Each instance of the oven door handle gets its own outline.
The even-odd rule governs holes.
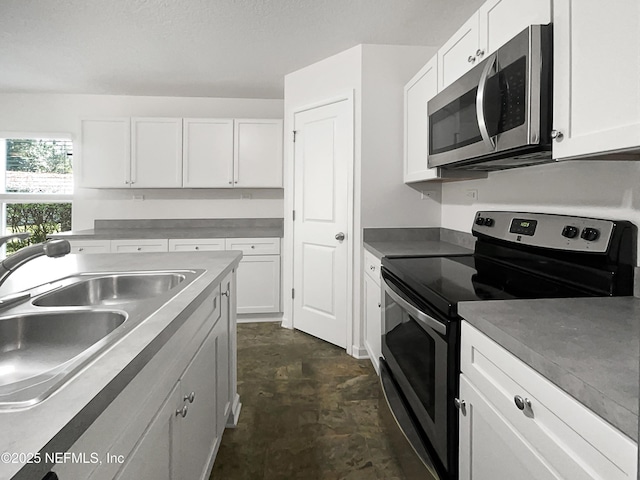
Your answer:
[[[433,330],[445,336],[447,332],[447,326],[427,314],[423,312],[403,298],[389,286],[383,278],[383,286],[385,293],[389,295],[399,306],[405,310],[417,321],[424,326]]]

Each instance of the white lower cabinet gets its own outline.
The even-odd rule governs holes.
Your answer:
[[[537,480],[552,479],[580,480],[585,479],[618,480],[637,480],[637,444],[631,439],[469,324],[462,322],[460,399],[465,404],[460,410],[460,453],[459,457],[460,479],[493,480],[500,478],[513,478]]]
[[[109,405],[68,451],[78,453],[85,452],[96,453],[101,461],[96,464],[58,464],[53,469],[61,480],[89,479],[94,480],[203,480],[208,478],[226,426],[238,422],[236,417],[240,407],[236,391],[236,336],[234,309],[234,273],[230,273],[166,344]],[[235,401],[238,410],[233,412],[231,406]]]
[[[168,239],[136,239],[134,240],[111,240],[111,253],[132,253],[155,252],[168,252]]]
[[[234,239],[226,239],[226,250],[241,250],[244,254],[237,271],[237,314],[243,314],[280,313],[280,238],[258,238]]]
[[[92,253],[110,253],[111,249],[111,240],[70,240],[71,249],[71,253],[77,253],[81,254]]]
[[[363,274],[364,288],[363,310],[364,316],[364,329],[365,333],[364,338],[365,348],[374,366],[375,370],[379,373],[379,359],[381,355],[382,318],[381,305],[380,261],[369,252],[365,250],[364,253],[364,276]]]

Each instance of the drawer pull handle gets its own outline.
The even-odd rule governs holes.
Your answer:
[[[520,395],[516,395],[514,398],[514,402],[517,408],[523,412],[528,411],[532,411],[532,407],[531,402],[527,397],[523,399]]]

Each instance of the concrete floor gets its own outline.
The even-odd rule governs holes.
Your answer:
[[[384,402],[377,376],[369,360],[357,360],[347,355],[344,350],[300,332],[285,329],[274,323],[238,324],[238,388],[243,406],[237,428],[225,431],[211,477],[217,480],[290,480],[295,479],[406,480],[388,442],[388,425],[379,418],[379,401]]]

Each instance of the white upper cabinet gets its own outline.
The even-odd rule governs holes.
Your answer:
[[[427,102],[438,92],[437,83],[437,58],[433,57],[411,80],[404,88],[404,130],[405,134],[404,145],[404,179],[405,183],[432,179],[437,177],[437,169],[429,169],[427,165],[428,149],[428,129]]]
[[[232,119],[185,119],[183,125],[183,186],[187,188],[212,188],[231,187],[233,183],[234,142],[233,138],[234,124]]]
[[[83,120],[81,127],[81,162],[78,186],[90,188],[273,188],[282,188],[282,119],[249,119],[245,120],[193,118],[108,118]]]
[[[283,175],[282,168],[282,157],[283,131],[282,120],[276,119],[235,119],[235,126],[234,170],[233,183],[234,187],[264,187],[281,188]]]
[[[438,52],[438,88],[442,90],[524,29],[533,24],[547,24],[551,22],[551,0],[488,0],[480,8],[441,48]]]
[[[182,118],[132,118],[131,122],[132,138],[131,161],[131,186],[135,188],[169,188],[182,186]]]
[[[553,155],[555,159],[588,157],[597,158],[597,154],[623,153],[634,149],[637,153],[640,146],[640,18],[640,2],[636,0],[615,0],[605,4],[596,0],[554,0],[554,129],[557,133],[553,145]]]
[[[107,118],[105,119],[84,119],[81,123],[81,148],[80,155],[81,159],[78,183],[79,187],[96,188],[123,188],[129,186],[130,176],[130,142],[131,134],[129,118]]]
[[[438,60],[438,89],[442,90],[473,67],[483,55],[480,55],[479,24],[479,15],[477,11],[440,49],[437,56]]]
[[[479,53],[484,52],[483,56],[489,55],[495,51],[530,25],[545,25],[551,22],[551,0],[488,0],[479,8]]]

